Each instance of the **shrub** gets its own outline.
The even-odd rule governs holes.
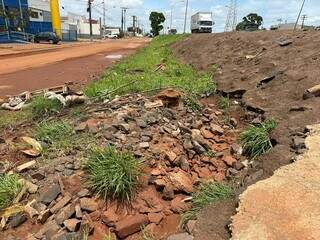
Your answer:
[[[13,175],[3,174],[1,175],[0,176],[0,210],[5,208],[9,207],[14,199],[21,190],[22,186],[22,185],[19,181],[19,179],[17,175]]]
[[[92,151],[87,162],[85,164],[85,168],[88,174],[88,184],[91,189],[100,196],[106,200],[108,197],[112,197],[113,199],[117,199],[123,202],[126,201],[130,201],[138,184],[138,178],[141,172],[141,161],[137,160],[130,153],[126,152],[118,152],[110,146],[104,149],[99,149]]]
[[[186,224],[189,220],[191,220],[195,219],[198,213],[203,209],[209,205],[212,204],[221,200],[227,199],[233,196],[234,193],[232,188],[222,183],[218,183],[210,181],[208,182],[202,183],[199,187],[196,192],[193,193],[192,198],[192,202],[191,200],[192,205],[191,209],[182,215],[182,222],[181,220],[182,225]]]
[[[270,119],[258,125],[250,127],[240,134],[240,140],[243,145],[244,153],[248,155],[249,157],[254,158],[255,158],[267,152],[273,147],[269,136],[270,132],[275,129],[275,128],[277,124],[275,120],[271,119]]]

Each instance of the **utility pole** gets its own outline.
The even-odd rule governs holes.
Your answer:
[[[103,7],[103,24],[105,30],[106,27],[106,9],[105,0],[102,1]]]
[[[305,14],[301,16],[302,22],[301,29],[304,29],[304,25],[306,18],[307,20],[307,15]]]
[[[133,30],[133,35],[136,36],[136,24],[137,18],[136,20],[137,17],[136,16],[132,16],[133,20],[133,28],[132,26]]]
[[[172,29],[173,19],[173,10],[174,6],[172,4],[171,8],[171,12],[170,21],[170,31]]]
[[[305,0],[303,0],[299,13],[294,27],[294,32],[296,30],[300,17],[303,10],[305,4]]]
[[[122,16],[121,20],[122,26],[122,31],[125,36],[126,28],[126,13],[128,8],[126,7],[121,7],[122,11]]]
[[[92,5],[91,0],[88,0],[88,7],[89,17],[90,33],[90,40],[93,41],[93,37],[92,22]]]
[[[186,6],[185,13],[184,28],[184,33],[186,33],[186,28],[187,20],[188,10],[189,0],[186,0]]]

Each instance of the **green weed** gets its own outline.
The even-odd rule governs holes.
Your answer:
[[[51,100],[52,99],[47,99],[42,96],[38,96],[40,97],[35,97],[30,104],[29,107],[30,108],[34,118],[41,118],[46,117],[52,114],[52,113],[56,113],[60,111],[63,107],[63,106],[59,100],[55,99]]]
[[[138,184],[138,178],[141,172],[141,161],[137,160],[130,153],[126,152],[118,152],[110,146],[104,149],[97,149],[92,152],[89,157],[87,162],[85,164],[85,168],[88,174],[87,178],[89,187],[100,196],[106,200],[108,197],[112,197],[113,199],[117,199],[123,202],[130,202],[131,199]]]
[[[197,97],[190,95],[186,95],[183,100],[185,105],[190,109],[195,112],[201,111],[202,110],[202,106],[199,102]]]
[[[248,128],[242,133],[240,135],[240,140],[243,145],[244,153],[246,154],[253,159],[267,152],[273,147],[269,136],[270,132],[276,128],[277,124],[275,120],[271,119],[270,119],[256,126],[252,126]]]
[[[0,210],[4,209],[10,206],[12,202],[19,192],[21,191],[22,185],[19,181],[19,179],[17,175],[0,174]]]
[[[192,198],[192,208],[188,211],[182,215],[182,219],[181,221],[182,225],[185,225],[189,220],[193,220],[196,219],[197,214],[203,209],[209,205],[217,202],[221,200],[227,199],[233,196],[234,192],[233,193],[233,189],[226,185],[221,183],[209,182],[205,182],[207,183],[202,183],[197,190],[197,191],[193,193]]]
[[[13,127],[22,123],[28,120],[32,119],[32,115],[31,111],[25,110],[14,112],[4,110],[0,110],[0,130],[5,128],[12,127]]]
[[[175,59],[170,48],[170,45],[185,38],[187,35],[172,35],[170,36],[160,36],[154,39],[149,45],[142,49],[136,54],[129,57],[122,62],[106,72],[104,76],[98,81],[89,85],[85,90],[86,95],[90,97],[99,97],[103,98],[112,97],[129,93],[133,93],[149,91],[165,87],[176,87],[182,89],[184,92],[196,94],[211,93],[215,93],[215,86],[212,80],[212,76],[207,73],[200,73],[195,70],[191,66],[180,63]],[[155,71],[159,64],[164,64],[164,69],[157,71]],[[139,70],[139,74],[135,73],[138,68]]]
[[[225,97],[221,96],[219,100],[219,106],[221,110],[222,108],[223,112],[224,120],[224,124],[227,124],[227,126],[230,122],[230,114],[231,102],[229,98],[230,97]]]

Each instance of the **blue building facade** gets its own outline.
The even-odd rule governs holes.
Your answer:
[[[41,4],[37,4],[37,0],[0,0],[0,43],[2,39],[2,41],[11,40],[16,38],[20,38],[25,33],[31,34],[35,34],[41,32],[52,32],[51,16],[48,2],[48,7],[44,9],[37,6],[43,6],[43,0]]]

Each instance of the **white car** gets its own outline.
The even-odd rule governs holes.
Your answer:
[[[105,38],[112,39],[117,39],[120,37],[116,34],[113,34],[109,33],[111,34],[107,34],[106,33]]]

